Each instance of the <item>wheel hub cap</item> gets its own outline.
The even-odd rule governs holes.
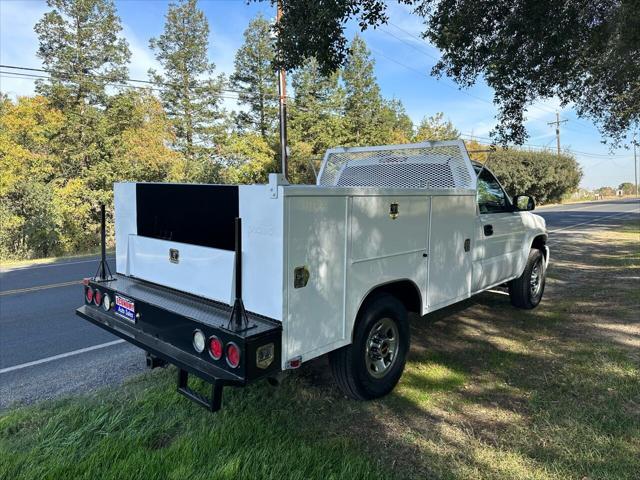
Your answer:
[[[374,326],[369,333],[366,345],[365,360],[369,373],[376,378],[380,378],[386,375],[390,371],[396,360],[397,354],[398,332],[396,324],[391,319],[385,318],[376,322]]]
[[[539,294],[541,288],[543,283],[542,261],[538,260],[535,264],[531,272],[530,281],[530,287],[531,295],[535,297]]]

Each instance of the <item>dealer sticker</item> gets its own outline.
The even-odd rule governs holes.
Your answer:
[[[115,313],[135,323],[135,306],[134,302],[118,295],[115,295],[115,305],[114,309]]]

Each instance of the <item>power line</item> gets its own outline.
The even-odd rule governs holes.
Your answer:
[[[388,24],[394,27],[422,43],[426,45],[430,45],[424,39],[401,27],[394,23],[389,21]],[[528,107],[544,112],[550,113],[554,113],[556,110],[541,106],[532,104]],[[576,120],[576,123],[582,124],[584,126],[590,128],[594,127],[580,121]],[[429,56],[434,59],[439,60],[438,58],[426,52],[423,52],[424,54]],[[494,103],[482,98],[482,100],[489,103]],[[396,37],[389,32],[384,32]],[[404,43],[409,43],[405,41]]]
[[[105,75],[100,75],[83,72],[70,73],[60,72],[39,68],[29,67],[25,67],[13,65],[0,64],[0,68],[5,68],[15,70],[38,72],[47,73],[51,78],[68,79],[77,76],[84,76],[97,79],[105,79]],[[159,82],[148,80],[130,78],[126,78],[125,82],[140,83],[155,86],[161,85],[167,87],[173,87],[177,86],[181,88],[183,86],[170,82]],[[233,93],[241,95],[247,95],[246,91],[223,88],[219,90],[226,93]],[[266,96],[276,99],[280,97],[274,93],[275,94],[267,94]],[[107,84],[114,83],[107,79]]]

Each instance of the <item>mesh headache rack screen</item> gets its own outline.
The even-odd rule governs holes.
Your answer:
[[[441,141],[415,144],[390,146],[357,147],[335,148],[327,151],[317,182],[319,186],[346,186],[448,189],[475,189],[476,178],[463,141]]]

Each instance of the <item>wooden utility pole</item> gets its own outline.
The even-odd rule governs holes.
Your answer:
[[[555,125],[556,127],[557,152],[557,155],[560,156],[560,124],[563,123],[567,122],[569,120],[563,119],[565,120],[560,120],[558,111],[557,113],[556,111],[556,121],[554,122],[548,122],[548,125]]]
[[[287,116],[286,93],[286,72],[283,67],[279,69],[278,76],[279,106],[280,141],[281,161],[281,172],[285,178],[287,177],[288,165],[287,142]],[[282,4],[283,0],[277,0],[277,12],[276,21],[278,25],[283,14],[282,9]]]

